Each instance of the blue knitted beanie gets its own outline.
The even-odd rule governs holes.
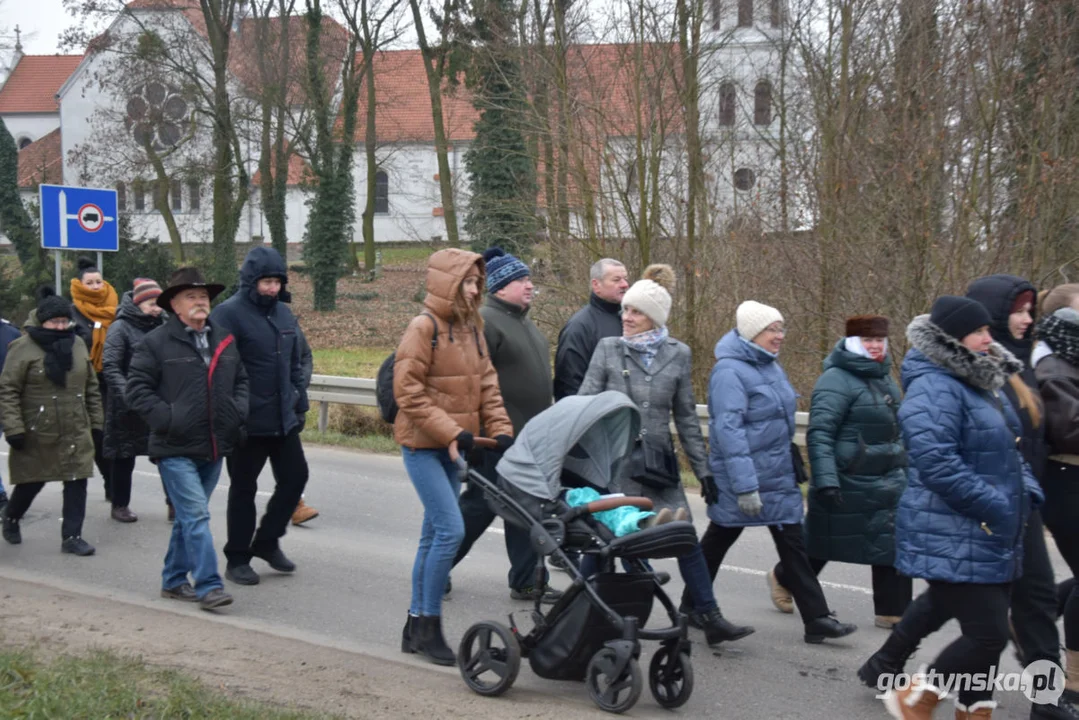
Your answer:
[[[502,248],[493,247],[486,250],[483,255],[486,266],[486,283],[488,293],[493,294],[515,280],[530,276],[530,268],[520,260],[512,255],[506,253]]]

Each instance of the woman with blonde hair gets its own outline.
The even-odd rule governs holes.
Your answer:
[[[480,298],[486,272],[482,255],[453,248],[434,253],[428,260],[424,311],[410,322],[398,346],[393,369],[393,393],[398,409],[394,425],[395,440],[402,448],[403,463],[425,509],[412,576],[412,597],[402,639],[402,651],[419,653],[438,665],[453,665],[457,659],[443,638],[441,616],[443,594],[457,549],[464,536],[464,525],[458,502],[460,486],[457,461],[474,447],[474,438],[481,430],[498,441],[501,451],[513,444],[512,428],[483,337]]]

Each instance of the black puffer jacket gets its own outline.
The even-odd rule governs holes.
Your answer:
[[[622,335],[622,328],[620,316],[621,304],[606,301],[592,293],[589,303],[572,316],[560,332],[557,345],[553,386],[554,397],[556,401],[568,396],[576,395],[587,373],[593,354],[601,339]]]
[[[108,387],[105,411],[106,422],[103,449],[104,456],[108,458],[130,458],[148,454],[149,428],[139,415],[128,407],[125,397],[128,372],[135,347],[147,333],[163,325],[164,317],[145,314],[134,304],[131,291],[124,293],[115,319],[108,329],[103,354],[103,375]]]
[[[1033,344],[1034,323],[1033,322],[1022,339],[1015,339],[1007,326],[1015,299],[1022,292],[1031,292],[1036,300],[1037,291],[1033,284],[1023,278],[1006,274],[996,274],[975,280],[968,288],[967,297],[979,302],[987,308],[992,319],[990,329],[993,339],[1011,352],[1024,365],[1019,375],[1037,398],[1039,394],[1038,382],[1031,364],[1031,355]],[[1029,413],[1021,406],[1015,393],[1010,384],[1005,384],[1002,389],[1021,421],[1023,432],[1020,450],[1036,478],[1042,480],[1049,452],[1045,437],[1045,421],[1036,427]],[[1031,311],[1032,319],[1035,312],[1034,301]]]
[[[196,347],[194,338],[178,318],[171,316],[164,325],[147,334],[136,348],[130,364],[126,389],[127,402],[147,423],[151,431],[148,449],[150,458],[183,457],[206,461],[228,456],[245,435],[244,426],[248,411],[248,379],[233,337],[222,327],[211,326],[209,341],[212,360],[208,368]]]
[[[234,336],[250,382],[250,412],[247,429],[250,436],[279,436],[288,434],[300,426],[300,417],[308,410],[308,405],[297,323],[288,306],[286,265],[278,252],[266,247],[255,247],[248,254],[240,270],[240,288],[237,293],[216,308],[210,317],[213,323],[229,330]],[[277,276],[282,282],[282,289],[276,298],[260,296],[257,290],[258,279]]]

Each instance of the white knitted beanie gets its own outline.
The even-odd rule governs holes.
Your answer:
[[[627,291],[622,300],[622,308],[629,306],[634,308],[650,318],[656,327],[662,327],[666,326],[672,303],[671,296],[665,288],[652,280],[642,279],[633,284]]]
[[[777,309],[755,301],[746,301],[738,306],[736,313],[736,324],[738,333],[745,339],[750,341],[775,322],[783,322],[783,316]]]

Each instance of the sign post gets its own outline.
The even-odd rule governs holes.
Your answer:
[[[65,250],[96,251],[98,266],[102,270],[103,252],[117,252],[119,243],[117,208],[117,194],[115,190],[51,185],[40,185],[39,189],[40,211],[40,222],[43,248],[55,251],[56,292],[61,293],[61,252]]]

